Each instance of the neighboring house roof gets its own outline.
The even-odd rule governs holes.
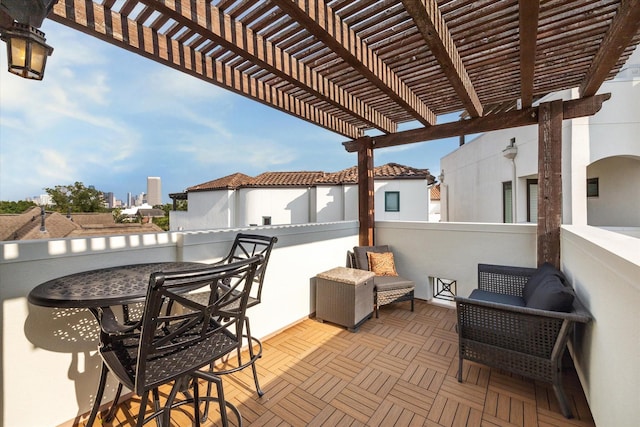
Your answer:
[[[187,188],[187,192],[196,191],[206,191],[224,189],[235,189],[251,181],[253,178],[247,175],[240,173],[235,173],[230,175],[217,179],[200,184]]]
[[[17,240],[27,240],[87,236],[96,236],[120,234],[137,234],[153,232],[163,232],[161,228],[154,224],[116,224],[111,213],[105,213],[71,214],[71,218],[56,212],[45,212],[45,231],[40,231],[42,220],[40,207],[34,207],[23,213],[15,215],[0,215],[0,241]]]
[[[303,171],[299,172],[266,172],[259,175],[250,182],[243,186],[248,187],[253,187],[296,186],[302,186],[306,187],[314,185],[324,174],[324,172],[318,171]]]
[[[428,169],[419,169],[395,163],[390,163],[380,166],[374,168],[374,179],[427,179],[429,184],[435,183],[435,177],[431,175]],[[331,184],[354,184],[358,183],[358,169],[356,166],[334,173],[327,174],[316,183]]]
[[[433,186],[432,186],[430,190],[430,199],[433,200],[440,200],[441,196],[440,188],[440,184],[438,184]]]
[[[138,209],[137,214],[138,216],[147,217],[163,217],[166,215],[165,214],[164,210],[160,209],[155,209],[151,208],[153,209]]]
[[[333,173],[327,173],[320,171],[276,172],[265,172],[254,178],[238,173],[187,188],[187,192],[198,191],[207,191],[223,189],[232,189],[252,187],[307,187],[322,184],[338,185],[343,184],[358,184],[358,174],[357,165],[349,168]],[[374,179],[426,179],[430,185],[435,182],[435,177],[431,175],[428,169],[419,169],[394,163],[388,163],[374,168]]]

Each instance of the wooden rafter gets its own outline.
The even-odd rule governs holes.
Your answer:
[[[463,63],[452,37],[435,0],[402,0],[404,6],[413,19],[424,40],[437,59],[444,73],[461,100],[467,112],[473,117],[483,116],[483,108]]]
[[[533,100],[534,78],[537,41],[538,18],[539,12],[539,1],[535,0],[519,0],[519,15],[520,55],[520,75],[521,97],[522,107],[525,108],[531,107]]]
[[[438,135],[444,129],[435,124],[437,115],[466,111],[466,117],[494,116],[489,121],[510,123],[519,99],[524,110],[548,93],[582,86],[582,97],[596,93],[603,80],[613,77],[640,42],[640,0],[581,0],[541,2],[537,0],[512,0],[499,2],[485,0],[153,0],[60,0],[50,18],[56,21],[315,124],[355,140],[371,129],[381,132],[388,141],[405,141],[406,134],[398,131],[398,124],[418,121],[426,128],[438,126],[436,131],[417,130],[416,134]],[[470,124],[463,122],[456,135],[466,132]],[[386,139],[376,136],[377,146]]]
[[[229,15],[221,12],[217,7],[209,5],[209,11],[205,2],[196,2],[193,10],[188,3],[178,9],[176,3],[159,4],[154,0],[140,0],[143,4],[152,5],[162,14],[173,19],[183,26],[203,35],[225,49],[261,67],[275,75],[307,91],[317,97],[359,118],[373,127],[390,134],[397,130],[397,125],[381,113],[296,59]]]
[[[504,129],[538,124],[538,107],[531,107],[526,109],[509,111],[501,114],[496,114],[449,123],[395,133],[396,134],[372,137],[364,136],[358,140],[345,142],[343,144],[348,152],[354,152],[358,151],[363,142],[372,140],[373,148],[382,148],[453,137],[461,135],[468,135]],[[610,98],[611,94],[607,93],[585,98],[563,102],[563,119],[569,119],[593,115],[601,109],[603,103]]]
[[[215,61],[190,47],[124,16],[95,3],[82,0],[59,0],[50,18],[57,22],[79,30],[103,40],[199,78],[216,84],[234,92],[243,95],[290,114],[294,115],[348,137],[355,138],[362,136],[362,130],[285,92],[278,88],[255,78],[242,73],[225,64]]]
[[[435,115],[420,99],[392,70],[376,53],[372,51],[360,37],[322,0],[271,0],[275,4],[298,22],[326,46],[338,55],[354,69],[380,90],[411,114],[414,118],[426,126],[435,124],[436,120]]]
[[[633,38],[640,29],[640,0],[623,0],[616,14],[602,43],[601,43],[593,61],[580,87],[580,95],[583,97],[594,95],[607,77],[611,69],[615,64],[622,53],[627,47]]]

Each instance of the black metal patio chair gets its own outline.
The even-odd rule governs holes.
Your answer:
[[[247,309],[260,304],[265,275],[271,252],[279,238],[253,234],[238,233],[227,256],[214,265],[221,265],[247,259],[257,255],[262,257],[261,262],[258,264],[252,289],[247,301]],[[220,369],[214,369],[217,376],[236,372],[251,365],[257,394],[262,397],[264,393],[260,386],[255,363],[262,355],[262,346],[261,341],[251,335],[249,317],[244,315],[244,324],[238,324],[237,334],[246,338],[249,355],[249,360],[243,363],[241,355],[242,347],[242,342],[238,345],[237,354],[237,365]],[[237,316],[240,308],[238,304],[225,306],[225,312],[230,316]]]
[[[160,420],[165,427],[169,425],[171,409],[187,404],[193,404],[195,425],[200,426],[200,403],[205,402],[218,402],[222,424],[228,425],[227,407],[231,410],[242,424],[241,415],[235,406],[225,400],[221,379],[215,373],[201,369],[237,349],[243,338],[236,333],[243,322],[249,295],[258,266],[262,260],[260,255],[243,260],[189,271],[173,272],[158,272],[151,275],[142,318],[134,325],[125,325],[117,321],[110,308],[103,308],[100,318],[101,334],[99,351],[105,367],[114,374],[120,383],[141,396],[140,409],[136,424],[140,426],[154,418]],[[216,398],[209,394],[201,396],[198,389],[198,380],[214,383],[217,389]],[[172,387],[165,404],[161,408],[157,391],[158,387],[172,382]],[[88,425],[92,424],[98,411],[104,388],[102,380]],[[154,411],[145,417],[150,391],[153,395]],[[186,398],[179,401],[175,399],[178,392],[185,392]],[[202,301],[201,295],[207,295],[206,301]]]

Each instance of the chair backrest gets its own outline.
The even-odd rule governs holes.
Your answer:
[[[279,238],[253,234],[238,233],[231,248],[229,253],[223,262],[233,262],[246,259],[258,255],[263,256],[262,261],[258,266],[254,280],[254,286],[252,290],[252,295],[256,301],[254,303],[259,303],[261,299],[261,295],[266,269],[273,247]]]
[[[238,323],[243,324],[248,298],[258,265],[262,262],[262,257],[258,255],[240,261],[194,270],[175,272],[158,272],[151,275],[142,319],[135,379],[135,391],[139,394],[201,368],[235,349],[242,338],[237,336],[236,329]],[[220,315],[228,305],[239,305],[234,316]]]
[[[358,246],[354,247],[354,254],[355,268],[363,270],[369,270],[369,264],[367,254],[367,252],[371,252],[380,253],[390,252],[390,249],[388,245],[379,245],[377,246]]]

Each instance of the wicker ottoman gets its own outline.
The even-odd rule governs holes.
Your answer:
[[[373,315],[373,290],[374,286],[373,281],[374,273],[368,271],[343,267],[337,267],[316,275],[316,321],[326,321],[347,327],[349,331],[356,332],[360,325]]]

